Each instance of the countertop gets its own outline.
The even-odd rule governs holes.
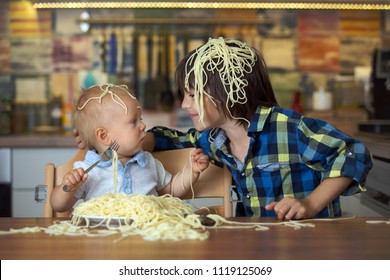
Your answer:
[[[379,133],[378,135],[371,133],[360,133],[355,137],[364,143],[369,150],[373,156],[375,156],[383,158],[390,159],[390,135],[384,134],[380,135]]]
[[[52,133],[50,134],[29,134],[7,135],[0,135],[0,148],[47,148],[51,147],[56,148],[77,148],[75,140],[71,133]]]
[[[276,225],[277,220],[269,218],[252,219],[248,218],[235,218],[234,220],[245,222],[263,222],[271,223],[268,230],[258,231],[252,228],[211,228],[207,229],[210,233],[209,239],[201,241],[197,240],[171,241],[147,241],[136,235],[114,242],[119,236],[98,237],[51,235],[43,233],[24,233],[4,235],[0,235],[0,260],[32,259],[43,260],[74,259],[116,259],[128,260],[135,259],[174,260],[178,259],[224,260],[228,259],[245,260],[253,259],[286,260],[390,260],[390,225],[389,218],[374,218],[353,217],[345,219],[320,219],[303,221],[316,226],[297,229],[283,225]],[[47,227],[59,218],[0,218],[0,230],[5,230],[36,226]],[[368,220],[378,220],[382,223],[369,224]]]
[[[70,131],[66,133],[36,134],[28,134],[6,135],[0,135],[0,148],[33,148],[52,147],[77,148],[73,135]],[[377,135],[369,133],[360,133],[354,136],[363,142],[374,156],[378,156],[390,159],[390,135]]]
[[[0,148],[41,148],[45,147],[54,148],[77,148],[72,132],[73,131],[61,131],[57,130],[52,127],[38,127],[37,130],[28,134],[22,134],[0,135]],[[175,122],[176,116],[173,112],[165,112],[147,111],[147,110],[143,112],[143,120],[147,127],[146,129],[159,125],[171,127],[175,127],[176,121]]]

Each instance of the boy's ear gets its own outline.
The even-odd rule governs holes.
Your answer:
[[[105,128],[97,128],[95,132],[95,135],[98,141],[102,144],[108,146],[111,144],[111,141],[109,136]]]

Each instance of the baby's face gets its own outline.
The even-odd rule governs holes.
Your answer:
[[[137,100],[132,98],[129,96],[120,96],[127,109],[127,114],[126,110],[112,100],[110,102],[106,108],[111,116],[107,129],[112,141],[117,141],[120,146],[118,153],[119,156],[125,156],[127,157],[132,156],[141,150],[144,138],[146,134],[145,129],[146,127],[142,120],[142,110]]]

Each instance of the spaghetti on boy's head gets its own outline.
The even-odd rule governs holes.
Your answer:
[[[119,85],[105,84],[100,86],[96,85],[88,88],[83,91],[75,106],[74,113],[74,126],[78,129],[81,139],[83,139],[89,148],[92,148],[95,136],[94,132],[97,126],[108,123],[112,120],[111,115],[117,111],[106,106],[113,104],[120,106],[124,113],[128,114],[128,109],[123,99],[129,97],[134,100],[137,100],[135,96],[130,93],[125,85]],[[140,109],[140,106],[136,107]]]
[[[200,115],[200,121],[203,121],[204,108],[203,107],[203,99],[206,97],[228,118],[236,119],[239,124],[248,125],[258,105],[259,106],[272,107],[270,106],[278,105],[269,79],[265,62],[261,54],[253,48],[240,41],[231,39],[220,38],[210,38],[207,43],[189,53],[178,65],[175,78],[179,94],[191,91],[194,96]],[[247,100],[252,100],[249,105]]]

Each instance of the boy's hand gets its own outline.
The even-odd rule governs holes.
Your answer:
[[[75,127],[73,130],[73,136],[75,137],[75,141],[79,149],[85,149],[86,147],[85,143],[83,142],[82,141],[82,140],[77,129]]]
[[[280,220],[292,220],[312,218],[317,214],[312,208],[306,199],[299,199],[287,197],[278,202],[273,202],[265,206],[265,209],[269,211],[274,210]]]
[[[198,148],[198,149],[193,150],[191,154],[192,167],[192,171],[196,173],[200,173],[209,167],[209,157],[203,153],[202,149]]]
[[[85,172],[83,168],[78,168],[70,171],[66,174],[64,175],[62,183],[63,183],[64,185],[71,186],[71,190],[73,191],[77,189],[87,180],[88,174],[86,173]]]

